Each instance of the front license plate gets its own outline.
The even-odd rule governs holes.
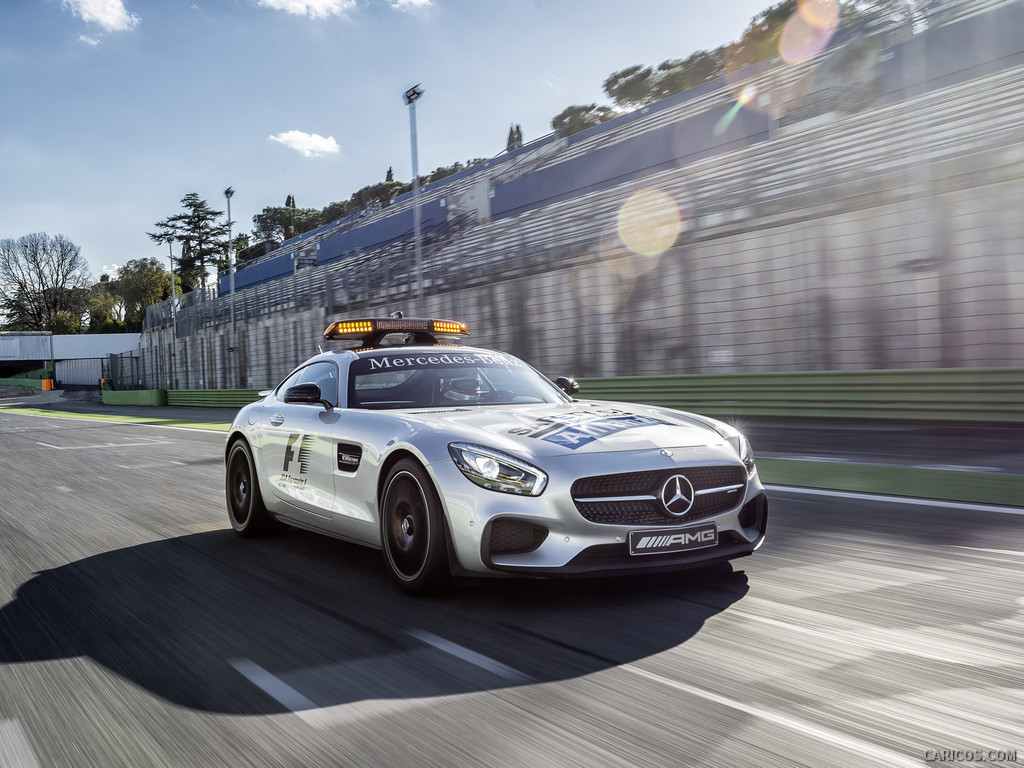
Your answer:
[[[636,531],[631,531],[629,535],[630,555],[648,555],[686,551],[714,546],[718,544],[717,524],[713,522],[689,527]]]

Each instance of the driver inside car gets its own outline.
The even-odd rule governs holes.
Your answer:
[[[468,377],[448,378],[441,378],[441,387],[442,399],[455,403],[474,403],[479,401],[484,389],[479,377],[472,376]]]

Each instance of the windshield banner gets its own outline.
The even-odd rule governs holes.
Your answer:
[[[523,363],[513,358],[496,353],[467,353],[421,354],[398,354],[363,358],[353,365],[361,373],[371,373],[398,370],[457,367],[464,366],[513,368],[524,367]]]

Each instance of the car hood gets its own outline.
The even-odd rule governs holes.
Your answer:
[[[543,457],[716,445],[722,445],[732,428],[713,420],[674,410],[616,402],[576,401],[571,403],[538,406],[512,405],[488,407],[478,406],[452,409],[408,411],[404,415],[413,417],[425,427],[437,429],[450,439],[480,444],[521,455]]]

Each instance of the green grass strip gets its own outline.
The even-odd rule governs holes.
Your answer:
[[[759,458],[757,464],[761,480],[768,484],[843,491],[870,493],[928,499],[1020,507],[1024,506],[1024,475],[945,470],[883,465]]]
[[[197,429],[227,432],[230,426],[230,422],[216,421],[203,421],[156,417],[144,417],[125,415],[70,412],[48,409],[0,406],[0,410],[27,415],[50,417],[150,425]]]

